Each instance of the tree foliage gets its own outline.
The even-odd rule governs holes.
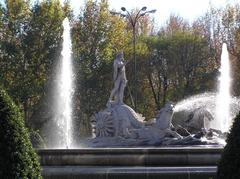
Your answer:
[[[240,133],[239,135],[240,127],[240,112],[235,118],[231,130],[230,128],[230,133],[229,133],[226,141],[227,143],[225,147],[224,148],[220,161],[218,165],[218,169],[217,173],[218,179],[226,179],[224,178],[233,179],[238,178],[240,174],[240,167],[239,169],[240,163],[240,150],[239,152],[240,144]]]
[[[29,136],[28,131],[25,126],[23,116],[18,108],[4,90],[0,86],[0,117],[1,121],[0,126],[0,178],[21,178],[25,179],[30,178],[41,178],[40,171],[40,166],[37,155],[32,147]]]
[[[206,79],[207,75],[212,72],[213,69],[209,70],[208,67],[212,62],[208,60],[212,58],[208,48],[208,44],[205,38],[201,36],[190,31],[185,30],[186,26],[181,28],[179,25],[181,22],[177,23],[176,20],[174,23],[178,25],[173,25],[173,21],[164,29],[160,32],[158,36],[148,37],[144,39],[148,47],[149,55],[149,59],[146,63],[147,69],[146,70],[146,77],[148,81],[151,88],[152,95],[156,105],[158,109],[168,100],[172,100],[176,101],[189,95],[204,91],[207,87],[203,84],[206,84],[208,79]]]
[[[59,0],[44,0],[31,6],[29,1],[21,0],[5,0],[0,7],[0,81],[8,92],[24,111],[24,117],[28,125],[43,132],[44,125],[53,118],[54,109],[55,79],[60,56],[62,37],[62,22],[65,17],[70,17],[72,29],[72,53],[75,77],[74,112],[74,125],[77,136],[90,135],[90,120],[92,115],[105,107],[112,87],[112,63],[117,51],[124,50],[125,58],[128,62],[126,69],[128,84],[125,90],[125,101],[128,105],[133,106],[133,91],[137,95],[137,112],[141,113],[148,119],[155,117],[155,111],[168,101],[177,101],[190,95],[206,91],[215,91],[216,84],[220,63],[221,48],[223,41],[227,42],[233,69],[232,75],[233,81],[233,95],[239,95],[240,81],[239,69],[240,65],[239,47],[240,41],[239,21],[240,7],[239,3],[220,9],[213,7],[205,14],[191,23],[179,16],[171,15],[166,23],[157,29],[150,14],[140,17],[136,27],[136,56],[137,68],[136,77],[134,76],[133,45],[132,28],[127,18],[120,17],[111,15],[107,0],[96,1],[87,0],[76,18],[73,14],[68,1],[62,7]],[[134,17],[138,9],[129,10],[130,15]]]
[[[80,110],[78,114],[81,118],[82,123],[87,123],[90,128],[89,118],[99,109],[104,107],[108,99],[112,84],[112,63],[115,53],[120,50],[125,48],[128,38],[128,37],[124,31],[125,23],[118,17],[114,17],[109,13],[107,1],[103,0],[99,2],[87,1],[83,10],[73,28],[73,44],[74,58],[76,77],[76,98],[79,102]]]
[[[66,14],[62,8],[59,1],[44,1],[40,3],[36,3],[31,9],[28,1],[21,0],[15,1],[7,0],[5,3],[7,8],[3,8],[3,13],[2,15],[4,27],[3,32],[3,39],[1,42],[1,47],[2,54],[0,59],[1,67],[1,74],[0,79],[9,92],[15,99],[23,107],[25,119],[29,121],[32,111],[32,107],[39,102],[39,100],[44,94],[44,85],[48,77],[51,73],[55,60],[59,58],[59,48],[61,43],[62,25],[61,27],[62,21]]]

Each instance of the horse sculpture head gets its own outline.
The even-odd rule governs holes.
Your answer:
[[[164,107],[159,110],[156,117],[156,123],[157,127],[164,130],[165,129],[170,129],[171,125],[173,112],[174,106],[171,102],[167,102],[164,106]]]

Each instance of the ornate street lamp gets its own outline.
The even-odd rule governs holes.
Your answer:
[[[157,12],[156,11],[155,9],[153,10],[146,11],[148,7],[144,6],[133,16],[125,7],[121,7],[122,12],[109,12],[113,15],[119,15],[119,16],[127,18],[130,23],[132,27],[133,37],[133,51],[134,69],[134,105],[135,111],[137,108],[137,95],[136,91],[137,85],[137,70],[136,53],[136,25],[139,19],[145,15],[148,14]]]

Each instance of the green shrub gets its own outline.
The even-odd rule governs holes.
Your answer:
[[[0,86],[0,179],[37,179],[42,178],[40,174],[40,166],[37,155],[34,150],[30,141],[28,131],[25,126],[22,114],[17,106],[13,102],[9,96],[6,93]]]
[[[227,143],[225,147],[224,148],[220,161],[218,165],[218,169],[217,173],[218,179],[236,179],[240,177],[240,113],[239,113],[234,120],[232,127],[229,134],[228,135],[226,143],[227,141]]]

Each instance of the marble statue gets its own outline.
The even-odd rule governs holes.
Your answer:
[[[205,144],[206,142],[196,138],[190,135],[186,137],[181,136],[180,134],[175,131],[173,126],[171,122],[172,120],[173,109],[174,107],[172,103],[168,102],[165,106],[158,111],[156,117],[152,123],[146,123],[141,115],[137,113],[131,108],[124,104],[116,104],[112,105],[104,110],[97,113],[93,122],[93,132],[95,137],[86,144],[88,146],[95,147],[134,146],[143,146],[174,145],[190,145]]]
[[[125,71],[125,65],[128,63],[125,60],[124,62],[123,51],[117,52],[117,54],[115,59],[113,63],[113,68],[114,72],[113,76],[114,86],[111,92],[109,99],[107,103],[107,108],[99,112],[95,115],[95,119],[92,121],[93,125],[93,131],[96,137],[116,137],[118,136],[126,138],[130,138],[130,131],[134,129],[138,129],[142,127],[144,118],[139,114],[136,113],[132,108],[123,103],[124,94],[124,90],[126,86],[127,82]]]
[[[160,109],[157,113],[156,120],[156,125],[159,127],[157,128],[164,129],[169,128],[169,130],[172,126],[172,118],[174,105],[170,102],[167,102],[164,107]]]
[[[188,117],[186,121],[185,122],[185,126],[187,130],[191,133],[196,133],[203,129],[205,130],[209,130],[210,128],[210,122],[214,119],[212,115],[207,109],[203,108],[198,108],[191,112],[191,113]]]
[[[183,137],[176,132],[172,130],[172,126],[173,128],[171,121],[172,121],[173,109],[174,107],[172,103],[171,102],[167,102],[164,107],[160,109],[157,113],[157,115],[153,123],[146,125],[143,127],[139,129],[131,131],[132,133],[133,138],[148,140],[151,143],[161,142],[166,137],[172,137],[180,139]]]
[[[121,52],[118,52],[114,61],[113,65],[114,73],[113,72],[114,87],[111,92],[110,97],[108,103],[108,105],[110,105],[109,103],[119,104],[123,104],[124,90],[127,83],[127,81],[125,71],[125,66],[127,63],[127,61],[124,61],[123,51],[119,51]]]
[[[143,127],[143,122],[144,118],[140,115],[136,113],[133,109],[128,106],[124,104],[120,104],[116,105],[113,105],[109,107],[104,110],[99,112],[95,115],[95,119],[91,122],[93,122],[93,126],[94,132],[96,137],[115,137],[119,136],[124,138],[128,138],[131,136],[130,132],[134,129],[139,129]]]
[[[108,101],[105,109],[95,114],[95,115],[92,121],[93,137],[86,142],[86,146],[97,147],[129,146],[168,145],[186,145],[205,144],[206,142],[199,139],[191,135],[185,136],[180,135],[172,123],[172,119],[174,106],[171,102],[166,103],[163,108],[158,111],[156,117],[151,123],[145,121],[143,116],[135,112],[131,107],[123,103],[124,95],[124,90],[127,84],[127,81],[125,71],[125,67],[127,63],[124,59],[123,55],[123,51],[117,52],[117,54],[115,59],[113,63],[113,68],[114,72],[113,76],[114,86],[112,90]],[[197,123],[199,118],[206,120],[202,116],[206,116],[206,112],[200,110],[196,112],[196,113],[189,121],[189,127],[194,126],[199,128],[203,127],[201,121]],[[186,128],[182,128],[182,132],[184,130],[188,132]]]

